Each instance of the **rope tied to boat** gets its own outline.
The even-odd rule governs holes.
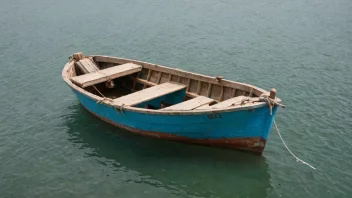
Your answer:
[[[102,99],[97,101],[96,103],[99,104],[105,104],[111,106],[112,106],[113,100],[110,98],[103,97]]]
[[[97,101],[96,103],[99,104],[106,104],[110,106],[112,106],[113,100],[113,99],[105,97],[93,84],[92,86],[102,97],[102,99]]]
[[[276,99],[275,94],[276,96],[276,89],[272,89],[270,93],[270,95],[264,94],[263,94],[259,97],[259,101],[266,102],[269,106],[270,110],[270,114],[272,117],[272,110],[275,105],[285,108],[286,107],[277,100],[274,99]],[[297,157],[288,147],[283,139],[276,123],[275,120],[273,120],[276,130],[282,142],[285,147],[289,152],[296,160],[298,162],[300,162],[306,165],[315,170],[317,169],[313,166]]]
[[[124,115],[126,114],[124,114],[124,110],[123,108],[124,104],[120,105],[122,106],[117,106],[117,107],[113,105],[113,99],[105,97],[93,84],[92,86],[102,97],[102,99],[97,101],[96,103],[99,104],[106,104],[106,105],[115,107],[116,110],[120,112]]]
[[[279,130],[275,121],[275,120],[273,121],[278,134],[282,142],[291,155],[295,158],[297,162],[300,162],[306,165],[315,170],[316,170],[316,168],[308,163],[304,161],[299,158],[294,154],[293,153],[288,147],[283,139]]]
[[[268,106],[269,104],[270,111],[270,115],[272,115],[272,110],[275,105],[280,106],[284,108],[285,108],[285,105],[284,105],[280,103],[274,99],[270,98],[268,95],[264,94],[263,94],[259,97],[259,101],[266,102],[267,102]]]

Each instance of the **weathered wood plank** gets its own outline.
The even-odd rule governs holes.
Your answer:
[[[171,81],[173,82],[177,82],[178,84],[180,77],[179,76],[173,75],[172,74]]]
[[[192,79],[187,79],[187,92],[190,90],[191,80]]]
[[[215,99],[219,100],[220,102],[220,98],[221,92],[222,87],[218,85],[212,85],[210,95],[209,97]]]
[[[224,79],[220,81],[218,81],[213,77],[203,75],[189,72],[178,69],[170,68],[164,66],[151,64],[149,63],[132,60],[117,58],[118,57],[100,56],[95,56],[94,59],[99,62],[109,62],[122,64],[127,62],[131,62],[142,65],[143,68],[145,68],[163,72],[168,73],[174,75],[182,76],[186,78],[190,78],[193,80],[197,80],[205,82],[210,82],[210,83],[224,86],[234,88],[240,90],[244,90],[249,92],[253,87],[253,94],[257,95],[258,96],[262,94],[263,92],[267,94],[269,94],[270,93],[257,87],[252,86],[247,84],[226,80]]]
[[[195,93],[199,94],[201,89],[201,83],[202,85],[201,81],[198,81],[197,92]]]
[[[188,86],[189,80],[189,78],[185,78],[181,77],[179,79],[179,83],[183,84]]]
[[[239,97],[232,98],[218,103],[211,106],[208,104],[201,106],[195,109],[198,109],[196,110],[207,109],[216,109],[229,107],[233,106],[240,105],[243,99],[248,98],[244,96],[237,96]]]
[[[172,74],[169,74],[168,82],[170,82],[172,79]]]
[[[75,65],[78,69],[79,70],[84,74],[85,74],[89,73],[87,69],[85,68],[81,62],[77,61],[76,63],[75,61]]]
[[[93,61],[92,59],[88,58],[81,60],[81,62],[85,62],[86,65],[89,65],[91,72],[93,72],[99,70],[99,69]]]
[[[149,81],[153,82],[157,84],[159,83],[157,82],[160,74],[160,72],[156,71],[152,71],[150,76]]]
[[[167,111],[168,110],[181,110],[183,111],[192,110],[203,105],[208,104],[214,101],[215,100],[207,97],[201,96],[197,96],[199,97],[194,98],[178,104],[170,106],[166,108],[162,109],[163,110]]]
[[[232,98],[232,90],[234,89],[227,87],[223,87],[223,96],[221,100],[221,101],[226,100]]]
[[[170,81],[168,80],[170,75],[166,73],[162,73],[161,71],[161,78],[159,82],[159,84],[162,83]]]
[[[198,82],[200,81],[197,81],[190,79],[190,82],[188,91],[190,92],[197,93]]]
[[[208,97],[209,96],[208,93],[209,83],[203,82],[201,82],[201,88],[199,94],[200,95],[202,95]]]
[[[138,65],[131,63],[127,63],[127,64],[116,66],[90,73],[78,76],[72,77],[71,80],[72,81],[76,84],[82,87],[85,87],[100,83],[106,81],[120,77],[124,76],[141,71],[142,67]]]
[[[149,81],[143,80],[145,79],[135,78],[135,81],[141,84],[149,86],[154,86],[158,84]],[[200,96],[194,93],[186,92],[186,95],[192,98],[193,98]]]
[[[159,73],[156,84],[160,84],[160,81],[163,73],[161,72],[159,72]]]
[[[147,80],[149,81],[151,76],[152,70],[149,69],[148,72]]]
[[[236,95],[237,89],[233,89],[232,92],[232,97],[235,97]]]
[[[175,92],[186,88],[186,86],[170,82],[169,82],[158,85],[127,95],[113,100],[113,104],[115,105],[124,106],[133,106],[152,99],[156,98]]]
[[[222,101],[224,93],[224,88],[222,85],[221,87],[219,99],[219,101]]]
[[[237,96],[239,97],[232,98],[218,103],[209,107],[214,108],[222,108],[229,107],[234,105],[238,105],[242,103],[240,102],[245,98],[247,97],[241,96]]]
[[[207,96],[210,97],[212,87],[212,83],[209,83],[207,92]]]
[[[199,110],[209,109],[212,107],[208,104],[207,104],[200,106],[194,109]]]
[[[89,73],[94,72],[99,70],[93,61],[88,58],[85,58],[76,62],[77,67],[84,73]]]

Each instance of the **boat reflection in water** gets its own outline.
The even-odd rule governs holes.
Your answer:
[[[107,167],[115,173],[114,175],[102,175],[102,177],[116,177],[116,183],[121,183],[121,185],[130,185],[132,191],[138,191],[137,185],[149,185],[150,191],[163,189],[165,193],[173,195],[204,197],[266,197],[272,190],[267,164],[264,157],[260,157],[232,150],[227,150],[172,142],[131,134],[106,123],[98,120],[80,105],[76,104],[70,107],[71,114],[65,118],[68,128],[69,140],[81,150],[84,150],[84,157],[97,160],[101,166]],[[156,196],[165,196],[159,194]]]

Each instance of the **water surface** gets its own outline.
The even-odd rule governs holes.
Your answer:
[[[0,160],[0,197],[221,197],[347,197],[351,194],[352,172],[352,113],[351,109],[352,87],[352,2],[348,0],[293,1],[283,0],[235,1],[211,0],[179,1],[146,0],[85,0],[70,1],[34,0],[3,0],[0,7]],[[141,60],[213,76],[222,75],[228,79],[252,84],[267,89],[275,87],[287,108],[279,110],[276,120],[287,143],[298,156],[317,167],[316,171],[295,161],[284,148],[276,132],[273,129],[262,157],[239,152],[181,144],[132,135],[96,119],[81,107],[61,78],[61,71],[69,55],[81,50],[86,54],[110,55]]]

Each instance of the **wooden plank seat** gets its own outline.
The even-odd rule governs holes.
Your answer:
[[[131,63],[127,63],[120,65],[111,67],[106,69],[100,70],[82,75],[73,77],[71,79],[74,83],[84,88],[85,87],[89,86],[103,82],[134,73],[139,72],[142,70],[142,66]]]
[[[171,82],[167,82],[162,84],[156,85],[152,87],[138,91],[133,93],[113,100],[113,105],[124,106],[134,106],[141,103],[160,97],[183,89],[186,89],[186,85],[183,85]]]
[[[88,58],[85,58],[75,62],[75,64],[80,71],[85,74],[93,72],[100,70],[99,69],[96,65],[92,60]]]
[[[179,110],[183,111],[192,110],[203,105],[209,104],[215,100],[204,96],[198,96],[198,97],[191,99],[181,103],[164,108],[161,110]]]
[[[216,109],[229,107],[233,106],[240,105],[243,99],[248,98],[244,96],[236,96],[238,97],[231,98],[227,100],[220,102],[211,106],[208,105],[210,104],[206,104],[195,109]]]

